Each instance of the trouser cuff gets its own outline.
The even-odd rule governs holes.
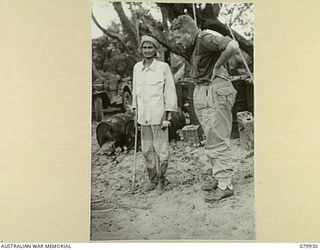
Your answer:
[[[231,190],[233,190],[233,186],[230,182],[230,184],[224,183],[219,182],[218,184],[218,188],[220,188],[222,190],[226,190],[227,188]]]

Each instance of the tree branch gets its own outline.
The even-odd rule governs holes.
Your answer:
[[[240,16],[240,15],[250,7],[250,5],[245,5],[239,12],[239,13],[232,22],[231,21],[229,26],[231,27]]]
[[[165,8],[161,8],[160,6],[160,10],[162,15],[163,26],[165,31],[168,32],[169,32],[168,21],[168,14],[166,9]]]
[[[230,16],[229,21],[229,25],[232,21],[232,19],[234,12],[234,8],[233,8],[231,13]],[[231,26],[231,25],[230,24],[230,26]]]
[[[168,18],[171,23],[177,16],[184,14],[184,9],[187,9],[189,5],[190,14],[191,12],[192,14],[192,4],[182,4],[164,3],[157,3],[157,4],[160,8],[161,9],[165,10],[167,13]]]
[[[114,2],[112,3],[114,7],[114,8],[118,15],[121,23],[124,30],[132,39],[130,39],[133,43],[133,47],[136,48],[138,47],[139,41],[135,27],[132,23],[128,18],[125,13],[122,5],[121,2]]]
[[[118,41],[128,54],[130,54],[130,52],[123,41],[122,40],[117,34],[114,34],[101,26],[95,17],[92,11],[92,18],[94,22],[101,31],[108,36]]]
[[[139,21],[137,17],[137,15],[133,8],[134,3],[130,2],[128,3],[129,7],[130,12],[131,10],[132,20],[133,24],[135,28],[136,34],[137,37],[136,37],[138,41],[140,40],[139,31]]]
[[[218,17],[220,13],[220,8],[221,10],[219,3],[214,3],[212,6],[213,11],[213,15],[215,18],[219,18]],[[210,5],[208,4],[206,4],[206,9],[208,5],[208,9]]]

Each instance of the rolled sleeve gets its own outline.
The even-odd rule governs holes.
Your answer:
[[[219,51],[221,51],[225,49],[230,41],[232,40],[230,37],[226,36],[221,36],[221,37],[210,34],[206,34],[202,39],[203,39],[203,46],[209,50],[214,52]]]
[[[164,72],[165,78],[164,95],[164,99],[165,111],[177,111],[177,98],[175,85],[172,73],[168,64],[166,64]]]

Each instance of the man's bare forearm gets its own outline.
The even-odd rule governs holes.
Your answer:
[[[229,43],[225,49],[221,54],[216,63],[214,67],[216,68],[220,68],[223,64],[229,60],[229,58],[233,56],[237,51],[239,45],[237,44],[239,43],[234,40],[233,40],[229,42]]]

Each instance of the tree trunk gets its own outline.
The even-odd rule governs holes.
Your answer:
[[[112,3],[114,7],[114,8],[118,15],[123,28],[125,33],[129,35],[130,39],[132,42],[135,49],[137,48],[139,43],[136,28],[135,30],[135,25],[129,20],[125,13],[121,2],[114,2]]]
[[[96,79],[101,77],[101,75],[99,71],[98,71],[94,62],[92,60],[92,79],[93,81],[96,80]]]
[[[169,32],[168,21],[168,14],[166,9],[164,8],[160,8],[162,16],[163,25],[165,32]]]

